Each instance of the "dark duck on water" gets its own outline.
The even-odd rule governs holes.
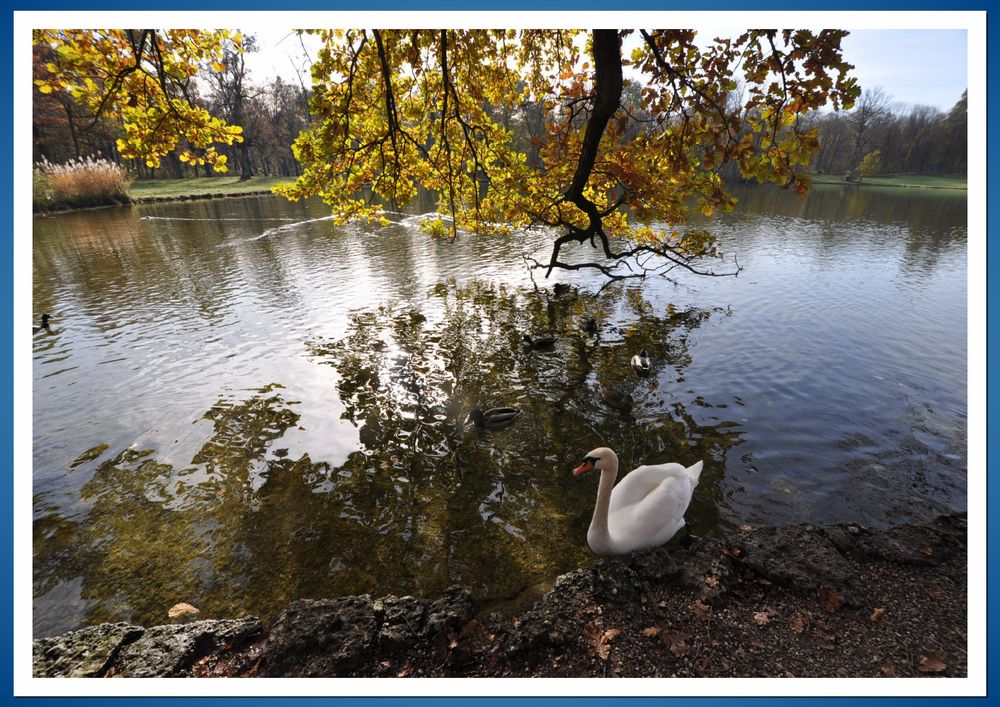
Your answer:
[[[521,415],[521,411],[517,409],[509,407],[490,408],[484,412],[478,408],[471,411],[468,416],[468,420],[472,422],[478,429],[495,430],[506,428],[510,425]]]
[[[33,335],[49,328],[49,321],[52,317],[47,313],[43,313],[40,318],[40,325],[33,325]]]

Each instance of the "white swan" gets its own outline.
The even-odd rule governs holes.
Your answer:
[[[572,471],[577,476],[596,468],[601,472],[595,509],[587,537],[588,546],[598,555],[622,555],[636,550],[660,545],[671,539],[685,524],[683,516],[689,504],[703,468],[703,462],[699,461],[688,468],[676,463],[638,467],[626,475],[618,485],[614,485],[618,470],[618,457],[610,448],[602,447],[589,452],[582,464]]]

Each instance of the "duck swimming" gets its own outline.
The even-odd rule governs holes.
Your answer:
[[[522,338],[526,345],[533,349],[544,349],[553,347],[556,342],[556,337],[552,336],[547,336],[535,338],[533,339],[530,335],[526,334]]]
[[[509,407],[490,408],[484,412],[477,408],[472,410],[467,417],[478,429],[497,430],[505,428],[512,424],[521,414],[520,410]]]
[[[639,354],[633,356],[631,360],[631,364],[636,373],[641,376],[648,376],[650,372],[651,368],[650,360],[647,353],[646,349],[641,349]]]
[[[49,321],[52,317],[47,313],[43,313],[40,318],[41,324],[39,325],[33,325],[33,334],[38,333],[43,330],[49,330]]]
[[[631,411],[634,404],[631,394],[623,392],[607,384],[600,384],[600,392],[603,402],[612,408],[626,413]]]

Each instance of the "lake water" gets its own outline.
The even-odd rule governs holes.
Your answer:
[[[964,192],[817,188],[805,200],[765,187],[740,191],[741,207],[713,222],[726,254],[744,266],[738,278],[677,277],[609,286],[586,272],[531,278],[522,255],[547,253],[548,235],[433,241],[416,229],[420,205],[388,227],[333,227],[320,203],[294,204],[272,197],[168,203],[35,218],[33,238],[33,310],[53,314],[51,331],[34,336],[33,389],[34,633],[40,637],[103,621],[164,623],[173,603],[194,603],[206,619],[255,614],[267,620],[291,600],[358,593],[430,595],[454,583],[466,584],[484,603],[502,608],[539,594],[557,575],[594,561],[584,542],[596,492],[596,477],[569,474],[590,449],[607,444],[618,452],[623,471],[645,463],[706,461],[687,519],[690,533],[709,536],[743,523],[840,522],[891,525],[966,505],[966,201]],[[515,405],[525,414],[508,430],[481,433],[462,424],[470,408]],[[597,392],[600,381],[617,385],[637,400],[631,416],[604,407]],[[653,357],[653,376],[637,379],[627,364],[642,347]],[[524,349],[524,333],[558,335],[552,352]],[[597,320],[596,337],[580,331],[584,316]],[[554,281],[573,284],[570,294],[552,296]]]

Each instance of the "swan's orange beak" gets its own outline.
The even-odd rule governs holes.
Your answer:
[[[578,476],[583,474],[593,469],[594,463],[588,459],[584,461],[581,465],[575,468],[572,472],[574,476]]]

